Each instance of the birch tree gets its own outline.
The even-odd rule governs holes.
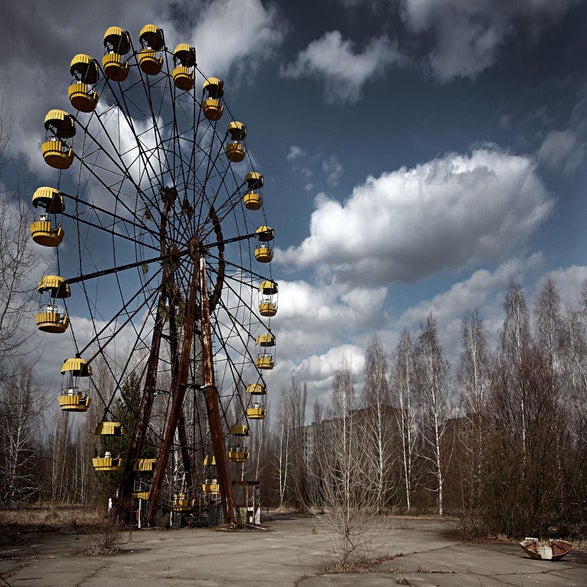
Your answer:
[[[419,435],[419,419],[417,415],[417,408],[415,382],[414,348],[409,331],[405,329],[402,333],[394,356],[392,377],[394,393],[399,409],[397,413],[397,419],[401,442],[401,458],[405,501],[407,513],[410,513],[412,508],[412,497],[417,481],[416,467],[417,459],[417,443]]]
[[[475,523],[479,509],[482,505],[481,500],[483,480],[483,469],[487,456],[487,448],[489,428],[487,405],[491,379],[492,360],[486,338],[484,323],[477,312],[468,312],[462,322],[462,350],[457,370],[457,379],[460,389],[461,403],[464,413],[465,428],[460,437],[459,455],[460,483],[463,512],[463,521],[468,525],[470,530]]]
[[[31,368],[21,362],[16,366],[15,373],[0,386],[0,502],[7,507],[13,507],[33,497],[40,489],[39,469],[40,443],[39,427],[41,405],[33,381]]]
[[[390,423],[395,421],[391,415],[391,401],[389,383],[387,378],[388,364],[386,355],[379,339],[375,336],[370,340],[366,354],[365,381],[363,392],[363,404],[364,412],[361,418],[361,427],[360,436],[364,437],[365,449],[365,468],[369,470],[373,478],[377,512],[381,513],[389,501],[393,483],[391,475],[391,469],[394,458],[394,431]]]
[[[529,314],[523,291],[519,283],[513,282],[506,293],[504,305],[505,314],[503,326],[500,335],[500,346],[498,356],[498,377],[501,382],[499,386],[497,399],[499,403],[502,420],[511,433],[519,437],[523,460],[527,452],[527,436],[528,432],[527,411],[530,390],[525,385],[521,377],[523,358],[529,352],[532,343],[530,333]]]
[[[418,393],[421,410],[421,435],[422,445],[421,456],[428,463],[434,484],[428,488],[436,493],[438,514],[442,516],[444,512],[444,493],[445,472],[447,465],[447,459],[444,455],[444,441],[448,411],[449,384],[448,379],[448,364],[443,355],[438,338],[435,318],[430,315],[422,327],[416,343]]]
[[[284,391],[282,391],[277,422],[277,466],[278,478],[279,500],[279,507],[283,508],[288,487],[289,481],[289,469],[290,471],[289,460],[290,455],[289,446],[290,446],[289,437],[291,430],[289,424],[291,420],[289,412],[289,403],[286,398]]]
[[[282,392],[279,410],[277,439],[278,449],[278,465],[280,506],[284,505],[290,488],[289,498],[291,502],[303,507],[307,502],[307,468],[303,456],[303,437],[307,396],[307,387],[294,378],[287,389]]]
[[[7,367],[7,360],[23,349],[30,336],[22,327],[23,319],[28,319],[32,312],[31,304],[35,291],[30,282],[30,272],[40,262],[29,234],[30,212],[29,204],[22,198],[27,188],[23,183],[24,172],[17,172],[13,185],[8,186],[4,183],[3,170],[9,158],[8,147],[10,136],[10,129],[5,112],[0,103],[0,379],[2,375],[2,366]]]

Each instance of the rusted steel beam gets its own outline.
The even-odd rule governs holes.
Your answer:
[[[210,310],[207,291],[205,260],[202,256],[200,260],[201,319],[202,329],[203,375],[204,383],[203,387],[212,439],[212,443],[220,487],[222,505],[225,521],[234,525],[236,522],[232,489],[227,455],[222,428],[217,389],[215,383],[210,318]]]
[[[184,314],[184,330],[179,361],[175,363],[172,375],[171,392],[172,402],[167,421],[162,445],[158,457],[151,488],[150,498],[146,516],[146,524],[152,523],[157,506],[163,479],[181,412],[187,386],[189,371],[191,348],[196,317],[197,296],[199,284],[197,266],[197,257],[195,257],[193,267],[188,298]]]

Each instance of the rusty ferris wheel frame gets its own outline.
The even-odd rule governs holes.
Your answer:
[[[256,305],[259,284],[270,284],[269,293],[278,291],[267,264],[272,257],[273,230],[267,225],[262,208],[262,175],[254,170],[245,146],[246,126],[237,121],[221,122],[223,112],[230,112],[223,99],[224,85],[218,78],[206,78],[197,68],[194,48],[182,43],[172,52],[166,48],[163,30],[147,24],[139,35],[140,48],[134,49],[129,33],[118,27],[109,27],[104,36],[105,53],[101,62],[84,54],[75,55],[69,68],[73,79],[68,92],[73,111],[52,110],[45,119],[47,135],[42,149],[46,163],[60,171],[53,187],[45,188],[34,203],[45,209],[42,220],[54,231],[63,223],[65,238],[77,243],[77,272],[64,278],[69,292],[83,292],[92,333],[83,345],[73,317],[71,331],[76,357],[88,368],[72,372],[74,376],[91,375],[91,366],[101,357],[114,384],[112,394],[91,383],[103,411],[98,430],[124,430],[118,421],[109,426],[120,390],[132,372],[139,378],[125,453],[117,460],[109,457],[94,459],[105,470],[121,471],[115,505],[120,518],[135,508],[137,481],[142,482],[147,505],[143,524],[153,524],[164,491],[189,496],[197,493],[198,457],[212,449],[219,496],[226,522],[236,522],[230,463],[225,439],[233,426],[248,431],[248,413],[264,417],[264,410],[248,410],[242,390],[265,394],[263,371],[273,366],[270,320],[278,306],[272,301]],[[131,333],[127,359],[120,365],[113,359],[112,348]],[[64,315],[73,313],[60,288],[47,289],[52,300],[64,303]],[[155,452],[148,479],[142,474],[145,448]],[[55,245],[55,266],[59,269],[73,266],[59,250],[60,241]],[[181,483],[170,483],[169,461],[173,456],[175,474],[181,470]],[[185,412],[186,393],[200,394],[192,402],[191,422]],[[85,411],[80,402],[59,402],[64,410]],[[156,406],[164,378],[165,407]],[[61,207],[50,203],[54,197],[62,199]],[[197,94],[198,77],[202,83],[202,94]]]

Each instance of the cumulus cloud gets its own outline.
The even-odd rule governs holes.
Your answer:
[[[339,370],[344,362],[348,366],[354,379],[358,379],[362,377],[365,365],[364,349],[355,345],[349,344],[343,344],[329,349],[326,353],[319,355],[312,355],[305,358],[295,370],[294,375],[301,381],[306,382],[311,385],[315,393],[322,393],[330,391],[336,371]]]
[[[367,82],[381,74],[388,66],[403,60],[396,45],[386,36],[371,39],[362,51],[357,51],[352,41],[343,38],[339,31],[330,31],[311,43],[299,53],[296,60],[283,68],[282,76],[292,78],[313,77],[323,81],[325,99],[329,102],[355,102],[359,100],[363,87]]]
[[[557,269],[550,272],[549,274],[554,280],[558,288],[562,304],[575,306],[579,297],[583,283],[587,282],[587,266],[579,266],[573,265],[571,266]]]
[[[497,322],[500,318],[504,295],[510,283],[514,280],[523,282],[524,278],[540,269],[543,264],[542,254],[536,253],[526,258],[515,257],[503,262],[493,271],[483,269],[475,271],[470,277],[454,284],[447,290],[438,294],[430,299],[422,301],[404,311],[398,321],[398,325],[414,331],[431,313],[437,320],[442,337],[443,346],[449,349],[455,349],[459,347],[461,321],[467,311],[481,310],[484,318],[488,319],[493,331],[497,333]]]
[[[409,282],[446,269],[458,269],[476,263],[498,261],[522,242],[547,218],[554,204],[536,173],[535,163],[527,157],[510,155],[495,149],[478,149],[469,156],[452,154],[409,169],[404,168],[375,177],[369,177],[363,185],[355,187],[350,197],[343,203],[319,194],[310,223],[310,235],[299,245],[277,253],[275,262],[303,267],[318,264],[331,272],[340,283],[362,283],[373,287],[396,282]]]
[[[407,26],[415,34],[430,34],[433,40],[433,47],[429,55],[429,65],[434,76],[443,82],[458,77],[474,77],[496,62],[499,51],[507,41],[520,31],[520,25],[524,26],[532,34],[536,35],[544,27],[559,20],[577,0],[518,0],[514,2],[495,2],[491,0],[472,1],[468,0],[401,0],[400,7],[402,17]]]
[[[270,6],[266,8],[260,0],[217,0],[208,3],[200,15],[192,37],[192,42],[197,48],[204,71],[209,75],[223,75],[236,65],[242,74],[246,67],[247,76],[261,62],[273,56],[275,50],[283,40],[285,32],[285,26],[280,20],[276,10]]]
[[[332,345],[341,337],[349,333],[377,327],[384,313],[382,309],[387,293],[386,287],[366,288],[361,285],[345,288],[332,283],[314,284],[304,281],[279,281],[279,312],[271,324],[280,342],[280,351],[293,360],[298,360],[307,354],[318,353]]]
[[[540,162],[553,169],[559,169],[566,172],[572,171],[580,165],[584,157],[584,147],[579,142],[575,133],[571,129],[551,131],[547,134],[538,151],[537,156]]]
[[[39,157],[43,116],[51,108],[70,109],[65,89],[69,81],[69,64],[72,57],[81,52],[100,58],[103,50],[102,42],[104,30],[113,25],[122,26],[130,32],[134,43],[138,44],[138,33],[143,25],[151,21],[164,29],[167,46],[172,50],[178,42],[189,42],[196,45],[198,64],[206,74],[244,73],[245,68],[249,77],[261,63],[272,57],[284,37],[286,26],[274,8],[264,6],[261,0],[210,0],[197,4],[167,0],[144,0],[139,3],[122,3],[117,0],[104,0],[98,4],[85,0],[73,3],[66,0],[57,0],[49,4],[30,0],[3,5],[0,45],[3,57],[0,63],[4,107],[12,122],[12,144],[15,150],[29,155],[32,161]]]

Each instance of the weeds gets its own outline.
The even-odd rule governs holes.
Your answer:
[[[81,556],[97,556],[112,555],[118,553],[120,549],[118,547],[123,543],[123,526],[120,524],[113,524],[109,521],[104,521],[101,526],[98,532],[92,535],[92,544],[88,546],[81,551]]]

